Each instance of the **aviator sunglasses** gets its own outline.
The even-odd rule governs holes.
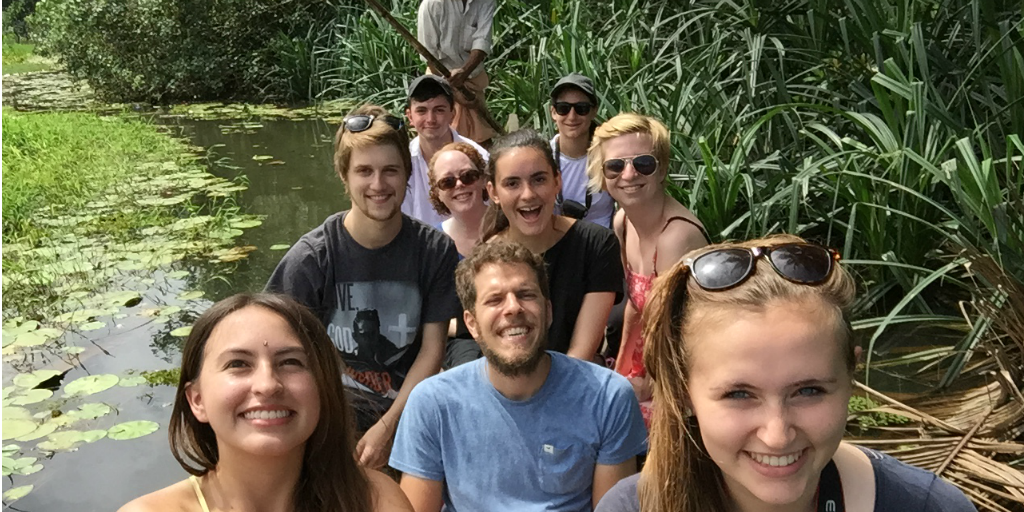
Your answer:
[[[397,131],[402,131],[405,126],[403,120],[397,117],[389,115],[381,117],[373,115],[352,115],[344,117],[343,124],[344,129],[352,133],[357,133],[365,131],[371,127],[375,119],[382,119],[391,127]]]
[[[450,176],[437,180],[436,185],[441,191],[447,191],[456,188],[457,182],[461,182],[464,185],[468,186],[473,184],[481,177],[482,173],[475,169],[470,169],[461,173],[458,177]]]
[[[650,154],[644,154],[626,158],[616,158],[605,160],[603,166],[603,172],[606,179],[614,179],[625,170],[627,163],[631,163],[636,171],[643,175],[648,176],[654,173],[658,167],[658,162],[657,158]]]
[[[556,113],[561,116],[569,115],[570,110],[575,110],[576,114],[580,116],[585,116],[589,114],[593,105],[588,102],[568,103],[570,102],[555,102],[553,105]]]
[[[688,258],[684,263],[696,283],[705,290],[714,291],[729,289],[743,283],[752,275],[758,258],[766,257],[774,270],[782,277],[792,282],[811,285],[822,283],[827,280],[840,256],[837,250],[811,243],[788,243],[774,246],[747,248],[730,248],[716,249],[700,255],[695,258]]]

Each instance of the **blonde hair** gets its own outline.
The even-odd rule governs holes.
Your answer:
[[[400,130],[394,128],[385,121],[385,117],[392,115],[382,107],[374,105],[363,105],[350,112],[348,116],[357,115],[374,115],[372,125],[363,131],[354,133],[346,129],[343,123],[336,133],[335,142],[334,167],[337,174],[342,180],[346,181],[353,149],[379,145],[391,145],[397,148],[401,158],[407,182],[411,175],[412,166],[408,134],[404,128]]]
[[[852,278],[837,262],[827,280],[817,285],[798,284],[781,277],[766,258],[759,258],[752,275],[740,285],[723,291],[706,291],[688,277],[690,271],[683,262],[713,250],[727,248],[751,248],[805,242],[801,238],[791,235],[777,235],[740,243],[714,244],[691,252],[670,270],[656,280],[643,315],[644,364],[653,381],[653,399],[656,404],[650,432],[650,449],[639,491],[641,509],[647,512],[725,512],[728,501],[721,471],[705,450],[696,417],[687,413],[689,352],[686,341],[694,335],[700,313],[718,311],[728,308],[741,308],[758,311],[775,301],[816,301],[830,313],[836,325],[837,339],[843,346],[844,362],[852,377],[855,365],[854,345],[847,315],[854,299],[855,285]]]
[[[663,172],[667,173],[671,152],[669,131],[663,123],[654,118],[634,113],[620,113],[599,126],[595,131],[587,155],[587,171],[589,179],[588,188],[594,193],[606,190],[606,182],[603,171],[604,159],[604,152],[603,143],[616,137],[629,134],[646,134],[651,136],[653,146],[652,151],[658,162],[659,166],[658,173]]]

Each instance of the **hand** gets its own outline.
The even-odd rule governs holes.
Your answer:
[[[462,87],[465,83],[466,79],[468,79],[468,74],[461,68],[456,68],[458,69],[451,70],[451,74],[448,80],[450,84],[454,89],[458,89]]]
[[[650,378],[648,375],[643,377],[633,377],[628,379],[633,388],[635,394],[639,402],[644,402],[650,400],[652,397],[653,392],[652,391]]]
[[[390,455],[394,434],[394,430],[389,426],[392,422],[381,419],[370,428],[366,432],[358,442],[356,448],[356,457],[361,465],[367,468],[374,469],[378,469],[384,466],[387,462]]]

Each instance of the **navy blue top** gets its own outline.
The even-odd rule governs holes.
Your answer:
[[[874,471],[876,490],[874,512],[976,512],[976,508],[961,491],[951,484],[939,478],[933,473],[904,463],[892,457],[870,449],[859,447],[866,453],[871,461]],[[637,486],[641,474],[637,474],[620,481],[606,493],[594,512],[640,512],[640,507]]]

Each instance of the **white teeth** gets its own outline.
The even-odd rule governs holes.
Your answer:
[[[803,452],[798,452],[793,454],[781,456],[775,456],[763,455],[751,452],[747,452],[752,458],[759,463],[776,467],[788,466],[796,462],[801,456]]]
[[[515,327],[504,330],[503,335],[509,337],[520,336],[525,335],[529,330],[525,327]]]
[[[273,411],[265,410],[258,410],[254,411],[249,411],[243,414],[246,419],[259,419],[264,420],[282,418],[291,415],[290,411],[284,410],[277,410]]]

